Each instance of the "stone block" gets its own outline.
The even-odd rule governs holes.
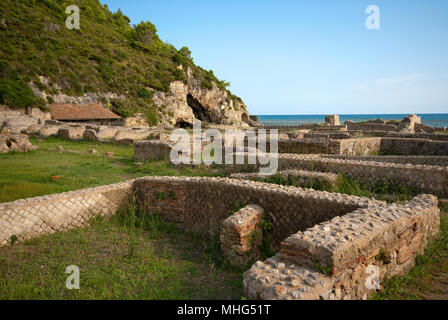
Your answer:
[[[224,220],[220,235],[221,249],[225,257],[232,265],[239,266],[246,266],[249,262],[257,259],[259,254],[258,246],[261,244],[262,238],[262,232],[261,223],[264,210],[259,205],[248,205]]]
[[[340,120],[338,115],[328,115],[325,117],[325,121],[327,125],[332,126],[339,126],[340,124]]]

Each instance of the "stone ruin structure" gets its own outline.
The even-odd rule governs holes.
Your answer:
[[[224,255],[234,265],[245,266],[259,258],[258,244],[264,239],[277,254],[264,261],[256,261],[243,276],[243,287],[245,296],[250,299],[364,299],[381,287],[369,285],[373,268],[377,268],[379,284],[388,277],[405,272],[413,266],[416,256],[422,253],[428,242],[435,237],[439,229],[439,211],[436,197],[429,195],[421,195],[403,204],[391,204],[367,198],[264,183],[225,178],[173,177],[146,177],[117,184],[0,204],[0,245],[7,245],[14,234],[21,241],[41,235],[87,225],[94,215],[110,216],[119,210],[125,208],[130,194],[136,195],[138,206],[150,213],[158,213],[164,221],[175,224],[182,231],[195,231],[205,236],[219,237]]]
[[[394,275],[400,275],[412,268],[416,257],[424,252],[426,245],[438,234],[440,221],[437,196],[448,197],[448,136],[435,134],[423,126],[417,116],[409,116],[404,121],[392,123],[376,120],[361,124],[340,124],[337,116],[329,116],[326,126],[313,127],[280,134],[278,162],[279,170],[275,175],[262,176],[255,172],[238,172],[226,178],[148,177],[117,184],[0,204],[0,245],[7,245],[14,234],[19,241],[42,235],[87,225],[90,218],[96,214],[109,216],[126,207],[131,193],[137,197],[138,206],[150,213],[158,213],[164,221],[175,224],[182,231],[194,231],[206,236],[219,238],[223,254],[232,265],[249,268],[243,275],[244,296],[250,299],[280,299],[295,300],[318,299],[365,299],[380,288],[383,281]],[[167,160],[174,145],[161,130],[58,123],[54,121],[45,121],[20,130],[34,136],[49,136],[54,135],[73,140],[112,141],[118,143],[134,143],[134,160],[139,161]],[[341,174],[368,183],[389,181],[414,188],[421,194],[406,202],[389,204],[378,200],[308,189],[318,184],[331,187],[336,185]],[[264,240],[277,254],[265,260],[261,259],[260,245]],[[282,179],[294,182],[295,187],[266,183],[270,179]],[[360,132],[371,136],[359,137]]]
[[[29,142],[29,138],[27,135],[23,134],[4,133],[0,133],[0,153],[7,153],[12,151],[19,152],[26,152],[38,149],[38,147],[33,145]]]
[[[309,300],[313,299],[334,300],[366,299],[374,291],[381,288],[380,283],[385,279],[395,275],[402,275],[413,267],[416,255],[423,254],[426,244],[437,236],[440,220],[436,197],[428,195],[421,195],[403,205],[382,205],[356,210],[343,216],[339,216],[310,228],[292,235],[280,243],[280,251],[277,255],[262,262],[257,262],[244,275],[243,287],[246,297],[253,299],[264,299]]]
[[[325,118],[326,125],[333,126],[339,126],[340,124],[339,116],[337,115],[329,115],[325,117]]]

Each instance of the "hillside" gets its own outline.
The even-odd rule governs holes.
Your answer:
[[[207,71],[195,65],[189,49],[184,47],[177,50],[172,44],[162,42],[157,34],[157,28],[150,22],[142,22],[136,26],[131,26],[130,19],[119,10],[115,14],[97,0],[1,0],[0,8],[0,103],[13,108],[36,106],[44,109],[54,103],[81,103],[97,102],[123,117],[141,116],[150,125],[164,124],[181,126],[190,125],[195,118],[208,122],[231,124],[243,120],[247,122],[248,113],[242,100],[227,89],[229,83],[217,79],[212,71]],[[79,5],[81,27],[78,31],[65,28],[66,7],[73,4]]]

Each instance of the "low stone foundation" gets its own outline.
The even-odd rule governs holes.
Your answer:
[[[393,155],[391,156],[371,156],[367,155],[363,156],[349,155],[321,155],[322,158],[335,159],[351,160],[358,161],[367,161],[385,163],[397,163],[406,164],[423,165],[427,165],[447,167],[448,165],[448,156],[411,156],[413,155],[407,156],[408,155],[400,156]]]
[[[259,252],[258,247],[260,246],[263,235],[263,231],[261,227],[262,218],[264,211],[259,205],[248,205],[224,220],[220,235],[221,251],[231,265],[244,267],[252,261],[256,261],[259,257]]]
[[[319,138],[309,139],[306,138],[302,139],[284,139],[278,141],[278,153],[290,153],[313,154],[326,154],[330,153],[330,139],[326,138]]]
[[[232,214],[242,204],[256,204],[261,206],[264,210],[268,220],[273,226],[272,234],[268,235],[273,248],[278,248],[281,241],[291,234],[299,230],[303,230],[318,223],[352,211],[358,208],[363,208],[380,201],[359,197],[259,182],[225,178],[173,177],[147,177],[134,180],[133,189],[139,205],[144,207],[146,211],[159,213],[164,220],[175,223],[179,228],[185,231],[195,231],[203,235],[218,236],[222,226],[222,222]]]
[[[390,276],[403,273],[413,266],[416,255],[422,253],[426,245],[436,234],[439,228],[439,211],[436,197],[429,195],[421,195],[404,204],[387,204],[382,201],[353,196],[250,181],[222,178],[176,177],[146,177],[118,184],[11,202],[0,204],[0,245],[7,245],[14,235],[19,241],[54,232],[87,225],[92,217],[98,215],[109,216],[126,207],[130,193],[135,195],[138,206],[149,214],[159,214],[162,219],[176,225],[184,231],[195,231],[211,237],[220,236],[223,253],[231,263],[241,266],[256,258],[258,243],[266,240],[274,250],[280,250],[279,254],[263,262],[259,261],[244,275],[243,285],[245,296],[251,299],[355,299],[364,298],[376,291],[365,285],[373,267],[377,268],[379,282]],[[262,224],[269,224],[269,228],[262,228]]]
[[[427,165],[417,165],[405,163],[398,163],[350,160],[325,158],[318,155],[310,155],[278,154],[279,170],[297,169],[304,170],[310,170],[311,168],[316,171],[338,173],[366,183],[372,183],[385,182],[408,186],[419,192],[425,192],[443,196],[448,196],[448,171],[447,167]]]
[[[251,299],[286,299],[290,300],[317,299],[329,300],[342,299],[365,299],[380,287],[381,282],[395,275],[401,275],[413,266],[416,256],[423,253],[428,241],[434,239],[438,232],[440,221],[440,211],[437,206],[437,199],[430,195],[422,195],[403,205],[384,205],[357,210],[344,216],[334,218],[305,231],[294,234],[281,243],[280,254],[263,262],[258,262],[244,274],[243,284],[245,295]]]
[[[295,186],[307,188],[312,188],[318,186],[323,188],[328,187],[330,188],[336,186],[338,179],[338,174],[321,172],[314,171],[298,170],[290,169],[292,170],[286,170],[280,171],[273,175],[262,175],[259,173],[240,173],[232,174],[230,178],[240,179],[261,181],[265,181],[270,178],[278,178],[282,181],[293,183]]]
[[[72,127],[60,128],[58,132],[58,136],[63,139],[72,140],[81,140],[84,138],[84,134],[85,128],[84,126],[74,126]]]
[[[350,138],[346,136],[336,138],[335,134],[322,134],[310,133],[305,136],[316,138],[292,139],[284,139],[278,141],[278,152],[281,153],[316,154],[333,154],[356,155],[368,155],[382,151],[381,150],[381,137],[363,138]]]
[[[139,161],[148,161],[169,160],[170,158],[170,153],[173,147],[170,143],[159,141],[154,141],[150,140],[148,141],[134,142],[134,160]]]
[[[448,156],[448,141],[437,141],[426,139],[395,138],[387,138],[383,137],[381,140],[381,151],[384,153],[390,153],[398,155],[443,155]]]
[[[96,215],[109,216],[126,206],[129,194],[132,185],[132,181],[122,183],[99,187],[80,190],[15,201],[7,203],[0,203],[0,246],[8,244],[13,235],[20,241],[36,237],[42,235],[70,229],[87,225],[90,218]]]

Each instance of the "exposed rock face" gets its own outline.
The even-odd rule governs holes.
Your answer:
[[[129,117],[125,119],[125,125],[129,127],[149,127],[149,126],[144,115],[140,113],[138,113],[132,117]]]
[[[11,151],[21,152],[25,152],[37,149],[38,147],[31,144],[27,135],[23,134],[4,134],[0,133],[0,153],[7,153]]]
[[[163,120],[163,124],[168,124],[177,127],[191,127],[195,119],[205,122],[217,124],[236,125],[245,125],[251,122],[248,111],[242,102],[232,100],[225,91],[221,90],[213,83],[213,89],[206,89],[202,88],[200,81],[194,78],[190,69],[186,72],[188,80],[186,84],[180,81],[171,82],[170,93],[160,92],[156,92],[153,98],[154,102],[158,107],[165,106],[166,115]]]
[[[170,92],[165,92],[157,91],[147,88],[154,91],[153,100],[155,106],[163,110],[163,115],[158,125],[173,127],[192,127],[193,123],[196,119],[208,123],[230,125],[236,125],[245,127],[253,123],[243,102],[230,97],[226,91],[219,89],[214,82],[211,89],[203,88],[200,81],[193,76],[191,69],[189,69],[185,72],[187,79],[187,84],[180,81],[175,81],[170,84]],[[103,93],[99,94],[93,93],[85,94],[79,97],[73,97],[61,93],[51,95],[55,104],[62,104],[67,103],[83,105],[91,103],[98,103],[104,105],[99,100],[105,101],[108,103],[113,99],[126,99],[126,97],[117,95],[113,93]],[[138,113],[126,120],[126,125],[132,127],[149,127],[145,115]],[[47,99],[47,94],[41,90],[32,83],[29,84],[36,96]],[[39,77],[42,83],[49,84],[49,80],[44,77]]]
[[[43,99],[47,102],[47,98],[49,95],[53,99],[55,104],[66,104],[87,105],[91,103],[96,103],[104,105],[98,101],[104,99],[109,103],[111,99],[119,98],[123,99],[126,97],[117,95],[118,94],[108,92],[104,93],[86,93],[81,96],[69,96],[65,94],[61,93],[54,94],[48,95],[45,91],[41,91],[33,82],[28,83],[36,96]],[[47,86],[57,90],[61,90],[61,87],[55,84],[51,83],[49,79],[43,76],[39,76],[40,81]]]

